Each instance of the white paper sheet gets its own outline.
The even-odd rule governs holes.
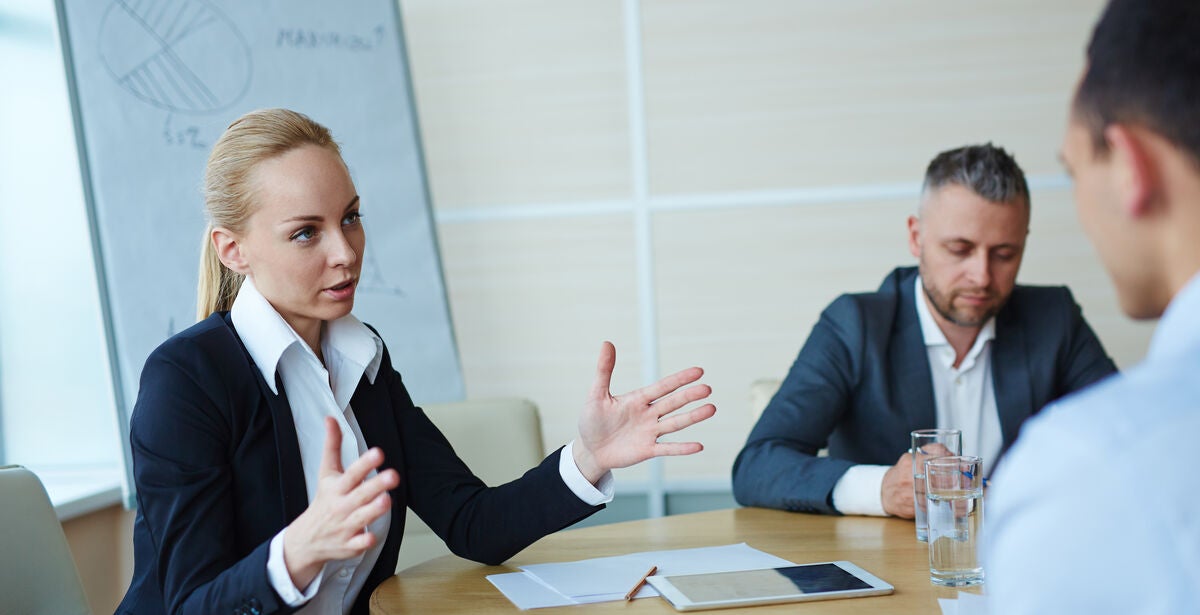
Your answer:
[[[517,606],[524,609],[620,600],[652,566],[657,567],[656,575],[678,575],[723,572],[790,566],[791,562],[740,543],[724,546],[634,553],[626,555],[560,563],[535,564],[521,567],[524,572],[488,576],[489,580]],[[634,596],[638,598],[657,596],[658,592],[647,584]]]
[[[988,603],[986,599],[986,595],[983,595],[960,591],[957,598],[943,598],[937,599],[943,615],[989,615]]]
[[[523,572],[490,575],[485,577],[515,605],[522,610],[577,604],[572,600],[540,583],[530,575]]]

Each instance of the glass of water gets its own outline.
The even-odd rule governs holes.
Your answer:
[[[982,463],[981,458],[970,456],[948,456],[928,460],[925,464],[926,493],[928,509],[928,541],[931,582],[938,585],[959,586],[981,584],[985,578],[979,555],[980,535],[984,523]]]
[[[916,533],[918,541],[926,541],[927,536],[925,463],[930,459],[943,456],[961,455],[961,430],[953,429],[924,429],[911,432],[911,447],[910,452],[913,456],[912,466]]]

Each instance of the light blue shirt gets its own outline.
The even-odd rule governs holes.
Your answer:
[[[1196,275],[1173,299],[1157,327],[1146,360],[1127,372],[1110,378],[1050,406],[1025,425],[1018,440],[998,469],[989,496],[985,529],[985,570],[991,612],[1012,615],[1028,613],[1200,613],[1200,471],[1196,464],[1200,447],[1200,275]]]

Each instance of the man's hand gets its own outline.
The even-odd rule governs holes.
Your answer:
[[[913,472],[914,454],[905,452],[900,458],[885,474],[881,488],[882,505],[886,514],[912,520],[915,516],[913,482]],[[955,454],[941,443],[931,443],[916,452],[916,463],[923,464],[930,459]]]
[[[912,464],[913,455],[906,452],[900,456],[899,460],[885,473],[881,488],[882,505],[885,512],[890,515],[906,519],[911,519],[915,517],[914,504],[913,479]]]

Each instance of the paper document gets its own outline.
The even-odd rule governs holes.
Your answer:
[[[534,564],[522,567],[523,572],[487,576],[488,580],[517,606],[524,609],[619,600],[636,584],[651,566],[657,566],[656,575],[679,575],[724,572],[790,566],[791,562],[740,543],[722,546],[647,552],[561,563]],[[647,584],[639,590],[635,598],[657,596],[658,592]]]
[[[960,591],[956,599],[939,598],[938,601],[943,615],[988,615],[989,611],[986,595],[982,595]]]

